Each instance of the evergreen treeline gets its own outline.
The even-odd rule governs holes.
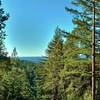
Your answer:
[[[3,8],[1,8],[1,2],[0,5],[0,100],[91,100],[91,80],[92,76],[91,72],[92,60],[92,33],[93,25],[92,27],[93,21],[92,22],[93,12],[93,4],[94,2],[91,0],[72,0],[72,4],[76,7],[72,8],[65,7],[65,10],[73,15],[73,19],[72,21],[75,26],[75,28],[69,33],[63,30],[58,27],[56,28],[55,33],[53,39],[49,42],[48,47],[46,51],[47,56],[47,60],[37,64],[30,63],[32,62],[21,61],[14,57],[17,53],[13,51],[13,58],[8,58],[6,53],[4,44],[5,36],[6,36],[3,29],[5,28],[5,22],[9,17],[10,16],[5,14]],[[96,53],[96,100],[100,100],[100,78],[99,74],[100,68],[100,0],[96,0],[95,2],[96,17],[95,21],[96,21]],[[16,51],[16,48],[13,50]]]

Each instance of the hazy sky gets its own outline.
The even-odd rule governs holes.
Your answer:
[[[8,21],[7,20],[6,33],[8,36],[7,35],[6,44],[7,50],[10,54],[15,46],[16,47],[18,52],[18,56],[38,56],[45,55],[45,51],[47,47],[48,43],[52,38],[54,34],[54,31],[57,26],[57,25],[62,29],[67,30],[69,33],[72,29],[73,27],[72,20],[71,22],[72,17],[70,14],[65,11],[65,6],[71,7],[70,1],[72,0],[4,0],[3,3],[4,10],[10,14],[10,17]]]

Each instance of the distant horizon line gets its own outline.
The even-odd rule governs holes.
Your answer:
[[[38,56],[16,56],[19,57],[48,57],[46,55],[44,56],[40,56],[42,55]]]
[[[34,56],[30,55],[19,55],[16,57],[48,57],[45,55],[32,55]],[[8,57],[11,57],[11,55],[8,55]]]

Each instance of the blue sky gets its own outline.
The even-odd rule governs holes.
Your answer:
[[[6,30],[7,38],[5,42],[6,42],[7,51],[8,51],[10,55],[12,51],[15,46],[17,48],[18,56],[38,56],[45,55],[45,51],[47,47],[49,40],[50,42],[54,34],[54,31],[57,26],[57,25],[62,29],[66,30],[69,32],[71,31],[73,27],[72,21],[72,16],[68,13],[65,10],[65,6],[71,7],[70,0],[4,0],[3,3],[4,10],[10,14],[10,17],[8,21],[7,22]]]

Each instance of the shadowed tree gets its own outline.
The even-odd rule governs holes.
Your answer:
[[[0,58],[6,57],[7,56],[7,52],[5,52],[5,46],[4,42],[6,35],[4,29],[6,25],[5,22],[8,20],[9,14],[5,14],[4,9],[2,7],[1,0],[0,1]]]
[[[16,58],[18,53],[17,54],[16,46],[13,50],[12,55],[10,55],[14,58]]]

